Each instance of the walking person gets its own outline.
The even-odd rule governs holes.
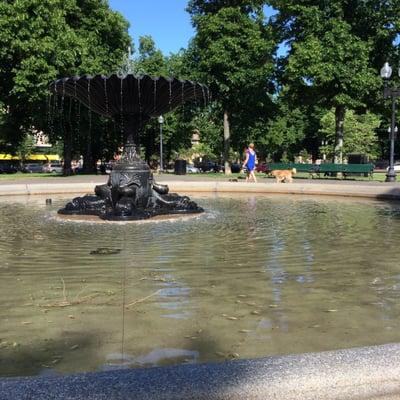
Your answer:
[[[257,184],[257,180],[255,174],[255,167],[257,162],[257,158],[256,153],[254,149],[254,144],[250,143],[246,151],[246,156],[245,160],[243,164],[243,169],[247,168],[246,169],[246,182],[250,182],[252,179]]]

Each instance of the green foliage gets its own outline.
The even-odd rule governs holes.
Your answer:
[[[369,43],[363,41],[351,33],[350,27],[346,22],[339,20],[330,20],[325,26],[322,32],[312,32],[302,40],[292,44],[292,52],[288,59],[286,72],[292,79],[303,80],[303,85],[309,85],[313,87],[313,91],[320,93],[321,102],[328,106],[342,105],[348,107],[356,107],[365,106],[364,99],[379,88],[381,83],[375,69],[371,66],[369,56],[371,49]]]
[[[206,153],[211,154],[216,157],[219,157],[221,150],[221,141],[220,126],[213,121],[212,109],[208,108],[199,108],[194,104],[188,104],[170,113],[164,115],[163,136],[164,152],[167,160],[176,158],[176,154],[191,148],[191,139],[192,135],[195,130],[199,131],[201,143],[209,149]],[[150,159],[150,155],[155,152],[159,154],[159,126],[156,119],[152,119],[146,126],[142,141],[146,149],[146,159]]]
[[[181,148],[176,151],[171,152],[174,159],[184,159],[190,162],[194,158],[201,157],[205,158],[209,160],[218,160],[219,158],[213,152],[211,148],[208,144],[200,143],[196,145],[189,148]]]
[[[200,15],[215,14],[223,8],[231,7],[240,9],[241,12],[246,14],[258,12],[261,12],[261,9],[265,2],[261,0],[255,0],[251,1],[247,0],[190,0],[187,9],[190,14],[195,18],[195,17]]]
[[[378,72],[385,59],[393,57],[396,53],[394,41],[399,32],[400,6],[397,0],[380,1],[314,0],[271,0],[267,3],[278,11],[272,22],[279,32],[281,40],[288,46],[288,53],[279,60],[278,78],[284,90],[279,96],[291,107],[307,107],[309,112],[315,113],[311,109],[325,108],[329,110],[334,106],[337,110],[337,115],[341,115],[346,108],[380,110],[381,96],[380,92],[382,85]],[[315,141],[315,129],[306,129],[305,141],[311,146]],[[342,136],[339,120],[336,127],[336,140]],[[315,153],[315,147],[309,149]]]
[[[381,123],[380,117],[372,113],[368,112],[364,114],[357,114],[352,110],[348,110],[345,117],[344,124],[345,136],[343,150],[344,155],[352,153],[358,153],[367,155],[371,159],[376,159],[379,155],[379,149],[376,131],[379,127]],[[335,114],[333,109],[323,116],[319,133],[321,140],[327,141],[328,144],[320,147],[320,152],[327,154],[328,158],[333,158],[334,154],[335,124]]]
[[[282,155],[279,161],[283,163],[288,163],[290,161],[288,156],[287,151],[283,151]]]
[[[176,151],[191,151],[190,139],[194,129],[199,129],[202,144],[207,147],[207,156],[219,158],[223,152],[235,159],[249,141],[255,142],[260,160],[269,155],[278,160],[284,158],[291,159],[303,149],[316,157],[322,137],[331,140],[329,155],[333,153],[335,121],[331,109],[350,110],[345,118],[344,153],[361,152],[376,158],[378,145],[375,132],[379,114],[389,119],[391,110],[382,100],[382,83],[377,73],[386,58],[397,68],[400,52],[394,43],[400,29],[400,2],[396,0],[379,1],[339,0],[189,0],[188,8],[196,34],[188,48],[167,56],[163,55],[150,35],[140,38],[136,56],[128,61],[135,72],[158,76],[170,76],[206,83],[211,88],[213,103],[205,108],[200,104],[188,104],[164,116],[163,134],[165,158],[173,158]],[[131,42],[127,32],[128,24],[120,14],[110,10],[107,0],[16,0],[0,1],[0,145],[21,142],[26,151],[26,134],[34,127],[49,133],[45,106],[49,82],[60,77],[87,74],[109,74],[117,71]],[[114,124],[82,108],[79,117],[74,104],[70,115],[67,107],[56,122],[51,137],[52,143],[65,143],[73,156],[91,152],[94,158],[110,158],[123,139]],[[148,160],[159,152],[159,124],[154,118],[145,126],[141,139]],[[222,120],[224,113],[228,114],[230,126],[230,143],[234,151],[224,148]],[[268,21],[263,14],[264,2],[274,7],[278,13]],[[287,45],[288,53],[274,60],[279,40]]]
[[[255,90],[254,95],[261,90],[266,90],[267,77],[271,74],[273,66],[272,61],[272,55],[274,44],[269,37],[270,31],[263,25],[262,20],[242,12],[240,8],[228,7],[220,9],[217,13],[194,17],[194,22],[197,32],[192,44],[192,54],[197,65],[197,69],[208,83],[215,98],[219,100],[223,106],[231,109],[240,104],[239,93],[242,97],[246,92]]]
[[[242,147],[249,137],[259,136],[261,125],[265,124],[266,116],[271,116],[273,107],[271,96],[273,87],[271,80],[273,69],[273,55],[276,45],[272,30],[266,25],[260,2],[242,1],[206,1],[196,0],[189,3],[188,9],[192,16],[192,22],[197,31],[188,51],[188,60],[193,70],[197,71],[197,76],[200,81],[207,83],[211,90],[214,100],[217,104],[215,110],[220,110],[220,124],[224,113],[228,118],[228,126],[225,126],[224,141],[224,160],[229,156],[229,146],[230,140],[236,149]]]
[[[215,111],[212,106],[200,109],[196,108],[193,109],[191,118],[188,123],[188,129],[192,134],[195,130],[199,131],[200,136],[200,140],[203,145],[206,144],[210,147],[210,153],[216,157],[220,157],[222,153],[222,127],[218,119],[219,115],[215,115]]]
[[[178,153],[191,148],[191,135],[195,129],[199,130],[203,143],[207,143],[210,148],[211,154],[220,154],[221,150],[221,128],[215,122],[215,110],[211,107],[204,108],[203,104],[197,104],[196,102],[185,104],[164,116],[165,120],[163,127],[163,146],[166,159],[175,159]],[[167,57],[163,56],[160,51],[156,49],[155,44],[151,37],[140,38],[139,53],[134,61],[135,65],[135,71],[148,74],[155,76],[172,76],[181,79],[194,79],[193,71],[187,68],[187,52],[183,50],[175,54],[171,54]],[[144,128],[141,137],[141,141],[145,149],[145,157],[150,162],[152,154],[159,153],[160,138],[159,133],[159,126],[156,118],[153,118]]]
[[[130,42],[127,31],[128,25],[121,15],[110,10],[106,0],[19,0],[10,2],[0,2],[0,38],[2,45],[0,52],[0,102],[7,105],[9,111],[0,127],[0,133],[6,141],[19,142],[32,125],[40,129],[46,129],[46,99],[48,95],[48,84],[56,78],[84,74],[109,73],[114,70]]]
[[[32,152],[35,146],[35,144],[34,140],[32,136],[28,134],[25,134],[22,141],[19,144],[17,148],[16,154],[22,162],[24,162]]]
[[[294,109],[290,110],[285,104],[282,104],[279,113],[275,119],[271,121],[266,127],[264,136],[260,140],[264,154],[272,154],[278,161],[283,151],[285,152],[287,157],[293,158],[293,157],[296,152],[296,144],[301,143],[305,135],[306,115],[299,109]]]
[[[166,61],[161,51],[156,48],[154,41],[151,36],[143,36],[139,38],[139,56],[135,61],[135,65],[134,69],[136,74],[147,74],[153,76],[163,76],[167,75]]]

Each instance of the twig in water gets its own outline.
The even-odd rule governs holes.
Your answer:
[[[159,293],[162,289],[160,289],[155,292],[145,297],[134,301],[126,305],[125,304],[125,308],[128,308],[139,303],[143,302],[148,299],[154,296]]]
[[[64,302],[67,302],[66,293],[66,286],[63,278],[61,276],[61,280],[63,285],[63,294]]]

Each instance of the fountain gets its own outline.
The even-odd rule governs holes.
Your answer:
[[[122,156],[113,169],[106,184],[96,186],[95,194],[75,198],[58,212],[62,214],[95,215],[107,220],[133,220],[149,218],[158,215],[170,214],[199,213],[204,210],[187,197],[169,192],[168,186],[155,183],[150,167],[140,157],[138,149],[141,129],[148,120],[170,111],[189,100],[199,100],[206,104],[209,98],[209,92],[206,86],[191,81],[160,77],[154,78],[147,75],[136,75],[128,73],[121,75],[114,74],[107,77],[102,75],[69,77],[57,80],[50,84],[49,90],[52,94],[61,98],[60,104],[64,104],[64,97],[68,96],[85,105],[91,111],[120,123],[122,127],[122,132],[126,140]],[[58,105],[58,97],[53,102]]]

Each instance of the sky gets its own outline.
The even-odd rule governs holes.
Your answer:
[[[133,38],[135,50],[138,50],[138,37],[148,35],[152,36],[157,48],[161,50],[164,55],[168,55],[171,53],[176,53],[182,48],[187,48],[190,40],[195,34],[194,30],[191,24],[190,16],[185,10],[189,0],[109,0],[110,8],[119,12],[130,22],[129,34]],[[265,9],[266,15],[270,15],[273,13],[272,9]]]
[[[139,36],[151,35],[154,40],[156,45],[166,56],[171,53],[176,53],[182,48],[187,48],[189,40],[194,36],[194,30],[191,25],[190,16],[185,10],[188,0],[108,0],[112,10],[118,11],[129,21],[130,25],[129,32],[134,42],[135,49],[138,50],[138,40]]]
[[[194,35],[194,30],[191,25],[190,16],[185,10],[188,0],[109,0],[110,7],[114,10],[120,12],[130,23],[129,34],[133,38],[135,49],[137,50],[139,36],[151,35],[154,40],[157,48],[161,50],[164,55],[168,55],[171,53],[176,53],[182,48],[187,48],[190,40]],[[278,51],[278,55],[284,55],[287,51],[286,45],[281,45]],[[274,13],[274,9],[266,8],[264,13],[268,16]],[[400,35],[397,35],[396,44],[400,44]]]

